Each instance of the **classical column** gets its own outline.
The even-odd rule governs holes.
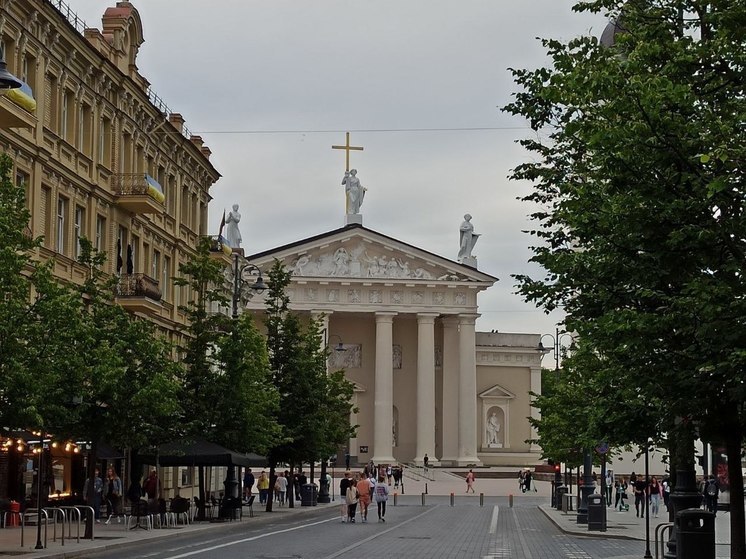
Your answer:
[[[476,351],[475,320],[480,315],[474,314],[459,315],[459,396],[458,431],[459,435],[458,458],[458,465],[463,466],[471,464],[480,464],[477,454],[477,421],[476,398]]]
[[[435,385],[434,330],[435,318],[439,315],[434,313],[418,314],[418,350],[416,391],[417,395],[417,431],[415,464],[423,465],[424,454],[428,454],[429,464],[435,464],[437,460],[435,454]]]
[[[372,459],[376,464],[395,463],[392,451],[393,443],[393,340],[393,318],[397,313],[380,312],[375,314],[376,324],[375,382],[374,395],[374,451]]]
[[[442,401],[442,455],[440,459],[444,464],[453,465],[457,464],[459,454],[458,449],[458,417],[459,369],[460,365],[459,352],[459,319],[455,316],[450,316],[442,319],[443,329],[443,360],[442,364],[443,376]]]

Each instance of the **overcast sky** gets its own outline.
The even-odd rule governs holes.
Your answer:
[[[605,17],[573,14],[569,0],[134,0],[143,22],[145,40],[138,58],[139,69],[173,111],[182,113],[191,132],[202,136],[213,152],[211,160],[223,177],[211,190],[210,233],[216,233],[223,210],[239,203],[244,249],[250,254],[337,228],[344,224],[344,152],[330,149],[332,144],[344,144],[344,130],[350,130],[352,145],[364,146],[364,151],[351,153],[351,164],[368,190],[362,209],[364,226],[454,260],[458,251],[458,227],[467,211],[481,237],[474,251],[481,270],[501,279],[480,297],[480,331],[552,333],[559,316],[549,316],[517,297],[511,273],[541,273],[527,263],[531,238],[523,233],[531,207],[515,199],[528,192],[528,185],[507,180],[510,169],[529,157],[514,141],[530,134],[524,122],[500,112],[516,89],[507,68],[535,68],[547,63],[537,37],[569,39],[582,34],[600,35],[606,23]],[[67,0],[90,27],[101,28],[101,15],[115,0]]]

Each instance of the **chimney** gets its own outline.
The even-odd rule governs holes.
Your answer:
[[[200,150],[204,157],[209,161],[211,153],[212,153],[210,148],[206,146],[203,146]]]
[[[203,145],[203,140],[201,136],[195,135],[190,135],[190,140],[197,148],[201,150]]]
[[[170,123],[174,126],[179,133],[183,133],[183,128],[185,121],[183,117],[180,113],[171,113],[168,118]]]

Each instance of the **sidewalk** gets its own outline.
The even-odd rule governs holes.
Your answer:
[[[157,540],[190,533],[205,532],[205,538],[211,537],[214,532],[234,528],[238,525],[246,526],[267,523],[281,516],[299,515],[305,512],[330,507],[338,509],[338,503],[323,504],[312,507],[301,507],[299,502],[294,508],[273,506],[273,513],[267,513],[263,505],[254,507],[254,518],[249,517],[249,510],[244,506],[244,516],[240,521],[214,523],[206,522],[195,523],[190,525],[149,530],[141,529],[127,530],[123,523],[118,523],[114,518],[108,526],[103,523],[94,525],[94,540],[77,539],[77,531],[73,525],[72,537],[68,538],[66,531],[64,547],[61,542],[60,533],[61,527],[57,526],[57,540],[53,542],[53,524],[48,525],[47,549],[38,550],[34,549],[37,541],[37,525],[25,526],[24,544],[21,548],[21,527],[0,528],[0,556],[8,555],[38,558],[53,558],[80,557],[115,547],[119,549],[128,546],[136,545],[149,540]],[[44,528],[42,524],[42,543],[44,540]],[[84,529],[81,525],[81,537]]]

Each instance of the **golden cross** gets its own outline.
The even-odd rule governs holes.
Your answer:
[[[350,169],[349,159],[351,150],[363,151],[363,147],[350,146],[350,133],[346,131],[346,145],[333,145],[331,149],[341,149],[345,150],[346,154],[346,171],[349,171]]]

